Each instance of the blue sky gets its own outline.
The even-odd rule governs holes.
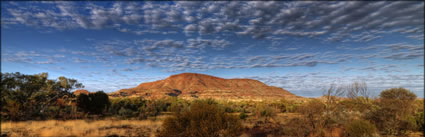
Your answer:
[[[1,12],[2,16],[1,21],[1,66],[2,72],[18,72],[29,74],[48,72],[51,78],[62,76],[78,79],[91,91],[102,90],[109,92],[136,86],[140,83],[162,79],[174,74],[190,72],[207,74],[225,78],[250,78],[259,80],[267,84],[284,88],[298,95],[311,97],[320,96],[323,90],[331,84],[345,85],[355,81],[365,81],[371,91],[378,95],[381,90],[394,87],[404,87],[414,92],[420,97],[424,97],[424,2],[416,1],[396,1],[364,2],[360,1],[332,2],[295,1],[291,2],[270,1],[266,2],[230,2],[226,1],[212,2],[101,2],[97,1],[87,2],[52,2],[2,2]]]

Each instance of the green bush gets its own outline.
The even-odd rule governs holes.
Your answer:
[[[256,112],[256,116],[259,117],[270,118],[276,116],[276,110],[275,110],[269,106],[264,104],[261,104],[257,106]]]
[[[143,112],[146,117],[149,116],[156,116],[160,114],[162,112],[167,111],[168,106],[166,102],[163,100],[152,100],[147,102],[145,108],[142,109]]]
[[[170,98],[168,101],[170,104],[168,108],[168,111],[171,112],[176,113],[180,113],[182,112],[189,107],[190,104],[187,101],[173,97],[174,98]]]
[[[127,118],[137,116],[137,110],[136,112],[130,109],[129,109],[122,107],[121,107],[118,112],[117,114],[119,114],[117,115],[123,118]]]
[[[212,100],[195,100],[191,105],[189,109],[184,111],[181,113],[175,113],[173,117],[170,117],[164,120],[159,136],[164,137],[220,137],[218,136],[235,137],[241,135],[242,126],[239,119],[235,116],[230,115],[225,113],[224,108],[220,108],[216,102]]]
[[[326,105],[321,101],[317,99],[313,99],[303,104],[299,107],[298,106],[297,112],[301,113],[302,114],[304,118],[300,119],[300,121],[307,121],[305,127],[308,129],[309,133],[316,134],[321,134],[323,130],[328,123],[327,122],[327,118],[323,116],[326,110]]]
[[[298,106],[298,103],[294,101],[282,99],[281,100],[274,102],[270,103],[270,106],[277,110],[278,110],[282,113],[287,112],[291,113],[295,111]]]
[[[241,112],[239,115],[239,118],[242,119],[246,119],[248,116],[245,112]]]
[[[377,104],[379,108],[366,115],[366,118],[375,123],[376,127],[383,133],[387,135],[395,135],[402,136],[406,134],[410,130],[414,130],[416,127],[416,123],[413,117],[414,112],[415,108],[414,102],[416,98],[416,95],[408,90],[403,88],[391,88],[393,89],[388,89],[381,92],[379,100]]]
[[[107,93],[106,95],[103,91],[99,91],[95,93],[91,93],[88,95],[84,94],[80,94],[77,98],[77,105],[81,110],[85,112],[97,114],[101,114],[110,106],[110,102]]]
[[[338,103],[338,108],[340,109],[352,111],[362,112],[369,111],[373,108],[372,103],[364,101],[362,101],[361,97],[358,97],[358,98],[343,100],[339,102]]]
[[[282,128],[281,133],[283,135],[284,135],[292,137],[305,137],[307,136],[313,131],[310,126],[310,121],[309,121],[306,119],[301,117],[301,118],[296,117],[288,121],[288,123]]]
[[[418,131],[425,131],[424,120],[425,122],[424,115],[424,111],[420,112],[419,112],[415,115],[415,119]]]
[[[413,115],[411,116],[407,116],[407,118],[401,120],[400,122],[400,126],[398,130],[401,132],[414,131],[416,131],[418,128],[415,117]]]
[[[57,106],[49,106],[47,109],[46,113],[49,119],[51,119],[58,118],[59,116],[60,108]]]
[[[146,118],[142,110],[146,107],[146,100],[145,100],[141,98],[117,98],[111,100],[111,105],[109,109],[109,113],[118,117],[123,118],[138,117],[143,119]]]
[[[346,136],[349,137],[372,137],[376,135],[377,131],[376,126],[371,123],[368,121],[359,119],[351,122],[346,125],[345,126]]]
[[[225,112],[230,113],[231,113],[235,112],[235,108],[233,103],[231,102],[226,102],[222,104],[222,106],[225,110]]]

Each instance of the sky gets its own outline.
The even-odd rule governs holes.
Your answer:
[[[377,95],[384,89],[402,87],[409,89],[420,97],[424,98],[424,1],[380,1],[376,2],[354,1],[297,1],[285,2],[281,1],[193,2],[184,1],[136,2],[129,1],[121,2],[82,1],[66,2],[45,1],[9,2],[1,2],[1,72],[20,72],[26,74],[49,73],[49,78],[54,79],[60,76],[76,79],[85,85],[85,89],[92,91],[102,90],[106,92],[112,92],[120,89],[134,87],[141,83],[164,79],[171,75],[187,72],[206,74],[224,78],[249,78],[258,80],[272,86],[284,88],[299,96],[312,97],[321,96],[324,90],[332,84],[343,86],[356,81],[365,81],[370,91]]]

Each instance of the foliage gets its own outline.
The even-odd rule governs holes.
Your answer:
[[[249,116],[244,112],[242,112],[239,114],[239,118],[244,120],[245,119]]]
[[[367,101],[368,101],[371,96],[371,92],[368,89],[367,85],[364,81],[360,82],[357,82],[357,81],[353,83],[349,85],[348,85],[346,90],[347,92],[346,94],[348,98],[355,99],[359,97],[361,97]]]
[[[145,118],[145,117],[142,112],[142,110],[145,106],[147,101],[142,98],[117,98],[115,99],[111,99],[111,105],[109,109],[109,113],[113,115],[118,116],[122,118],[126,118],[135,117]]]
[[[145,107],[146,108],[142,108],[143,114],[146,116],[144,117],[152,116],[156,116],[160,114],[162,112],[167,111],[168,107],[168,105],[165,100],[152,100],[148,101]]]
[[[182,112],[189,107],[190,103],[185,100],[176,98],[177,97],[170,97],[172,98],[168,98],[168,100],[167,100],[170,105],[169,104],[168,111],[171,112],[176,113],[180,113]]]
[[[57,115],[51,111],[55,111],[58,109],[53,109],[59,99],[65,99],[62,101],[70,101],[69,98],[73,96],[70,92],[71,89],[77,88],[81,88],[84,86],[82,84],[77,82],[77,80],[60,77],[56,80],[52,80],[48,79],[48,73],[44,73],[32,75],[27,75],[18,72],[14,73],[1,73],[1,84],[0,88],[2,92],[1,93],[0,103],[3,104],[1,108],[1,115],[2,119],[7,120],[22,120],[33,119],[36,117],[41,119],[48,118],[52,117],[51,114]]]
[[[284,135],[296,137],[304,137],[309,135],[313,131],[309,125],[310,125],[309,121],[307,119],[303,118],[293,118],[295,119],[291,119],[285,126],[286,127],[282,129],[282,134]]]
[[[411,100],[409,101],[416,99],[416,95],[408,90],[404,88],[393,88],[385,90],[380,93],[380,97],[383,99],[391,99],[406,100]]]
[[[265,104],[259,104],[261,105],[257,105],[256,114],[257,117],[263,117],[267,119],[267,118],[271,118],[275,116],[276,116],[276,110],[275,110],[271,107]]]
[[[281,103],[284,109],[284,110],[281,110],[281,112],[286,112],[291,113],[295,112],[295,111],[299,105],[300,104],[294,101],[291,101],[282,99],[282,100],[279,101],[279,103]],[[280,108],[282,109],[282,107]]]
[[[190,109],[181,113],[177,113],[172,117],[166,118],[162,126],[163,128],[160,133],[160,136],[166,137],[170,136],[175,137],[217,137],[221,136],[232,137],[239,136],[241,132],[242,128],[240,121],[237,117],[225,113],[224,108],[220,108],[220,107],[215,101],[211,100],[197,100],[191,103]]]
[[[409,130],[416,128],[416,124],[413,119],[411,115],[413,114],[415,107],[413,102],[415,101],[416,95],[408,90],[403,88],[391,88],[393,89],[388,89],[381,92],[379,101],[377,104],[379,108],[370,113],[365,117],[375,123],[377,127],[381,131],[385,134],[392,135],[403,135]]]
[[[371,105],[373,104],[366,102],[362,101],[363,99],[362,97],[358,97],[356,98],[343,100],[338,103],[338,107],[351,111],[359,111],[359,112],[367,110],[372,107]]]
[[[306,103],[299,107],[298,112],[299,112],[304,115],[306,122],[306,127],[312,132],[321,132],[325,126],[326,123],[325,122],[323,118],[323,114],[326,110],[326,106],[322,101],[315,99],[312,100]]]
[[[424,115],[424,111],[416,113],[415,118],[416,124],[417,126],[417,130],[420,131],[425,131],[425,126],[424,121],[425,123]]]
[[[102,91],[98,91],[98,92],[87,94],[89,95],[84,94],[80,94],[77,98],[77,106],[85,112],[96,114],[101,114],[106,110],[107,110],[110,105],[109,96]]]
[[[359,120],[355,120],[345,125],[346,136],[349,137],[371,137],[376,135],[377,131],[376,127],[373,124],[366,120],[358,119]]]

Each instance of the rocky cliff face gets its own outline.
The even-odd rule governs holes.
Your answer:
[[[141,96],[145,98],[163,98],[169,96],[175,96],[187,99],[202,98],[229,99],[246,99],[259,100],[271,98],[293,98],[297,96],[281,88],[269,86],[259,81],[250,79],[225,79],[217,77],[202,74],[190,73],[181,73],[183,74],[173,75],[163,80],[154,81],[154,82],[143,83],[134,88],[127,89],[123,89],[116,92],[110,94],[110,96],[116,97],[125,96]]]
[[[76,90],[72,93],[77,96],[81,94],[86,94],[87,96],[90,92],[89,91],[82,89],[78,89],[80,90]]]

